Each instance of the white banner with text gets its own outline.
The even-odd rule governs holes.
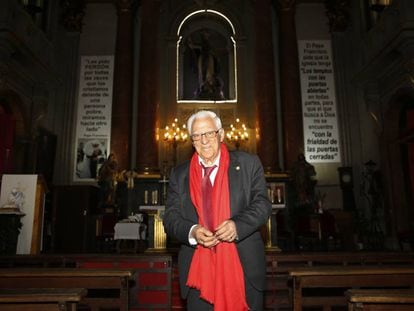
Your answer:
[[[76,128],[76,141],[74,181],[90,181],[96,179],[99,168],[106,159],[109,152],[111,128],[111,120],[112,102],[114,57],[111,55],[107,56],[82,56],[81,58]]]
[[[332,163],[341,162],[337,115],[335,86],[331,44],[331,40],[298,40],[299,63],[301,82],[304,140],[305,156],[307,161],[313,163]]]

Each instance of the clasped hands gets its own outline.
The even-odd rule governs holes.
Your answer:
[[[237,233],[236,226],[233,220],[226,220],[217,227],[214,232],[211,231],[201,225],[197,225],[193,228],[192,233],[193,238],[197,241],[197,243],[207,248],[211,248],[215,246],[221,242],[234,242],[237,238]]]

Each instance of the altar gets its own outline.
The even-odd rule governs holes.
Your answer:
[[[114,239],[116,242],[116,250],[118,254],[126,250],[133,251],[135,254],[138,250],[139,243],[143,244],[146,239],[146,233],[147,225],[141,222],[132,222],[127,219],[122,221],[117,222],[114,227]],[[121,245],[129,242],[133,242],[133,248],[126,249]]]

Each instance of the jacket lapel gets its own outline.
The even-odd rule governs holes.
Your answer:
[[[235,210],[233,208],[237,206],[236,202],[237,198],[242,194],[238,191],[242,189],[242,183],[241,176],[240,172],[241,168],[240,164],[234,152],[230,152],[230,160],[228,172],[229,183],[230,201],[230,208],[231,216],[232,216]]]
[[[193,205],[190,194],[189,179],[189,171],[188,173],[189,166],[185,169],[187,169],[187,173],[183,175],[183,184],[182,182],[183,188],[183,194],[185,199],[184,200],[183,205],[185,208],[186,213],[190,219],[191,219],[196,222],[198,221],[198,217],[195,206]]]

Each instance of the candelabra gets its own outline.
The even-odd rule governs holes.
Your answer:
[[[167,125],[165,128],[164,139],[164,141],[171,144],[173,148],[173,166],[176,166],[177,162],[177,148],[180,143],[183,143],[187,141],[188,137],[188,136],[185,124],[184,124],[180,127],[178,124],[178,120],[179,119],[175,118],[171,125]]]
[[[230,129],[226,134],[228,141],[234,144],[237,150],[239,149],[241,143],[248,140],[249,136],[246,125],[244,123],[240,123],[240,119],[236,117],[235,124],[230,124]]]

